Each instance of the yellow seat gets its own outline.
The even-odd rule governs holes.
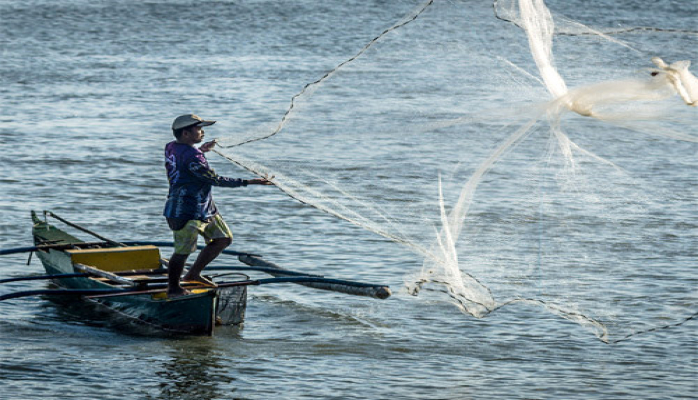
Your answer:
[[[149,246],[135,246],[108,248],[65,250],[71,257],[73,264],[78,263],[94,267],[104,271],[117,272],[135,270],[153,270],[160,267],[160,256],[159,249],[155,246],[147,245]]]

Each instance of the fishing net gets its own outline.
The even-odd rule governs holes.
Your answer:
[[[238,286],[234,287],[219,288],[216,309],[216,316],[220,319],[216,321],[222,325],[235,325],[243,323],[247,304],[247,286]]]
[[[696,293],[684,279],[696,276],[688,267],[698,254],[695,179],[697,82],[686,60],[697,59],[697,34],[690,16],[698,13],[697,4],[684,2],[675,9],[638,9],[632,4],[618,5],[614,13],[598,13],[593,27],[582,23],[586,10],[605,6],[605,2],[551,2],[549,6],[538,0],[494,2],[426,1],[367,42],[366,46],[298,93],[281,119],[268,127],[219,139],[218,154],[260,176],[273,175],[278,188],[295,199],[409,248],[424,264],[405,279],[410,294],[443,293],[466,314],[481,318],[508,304],[533,304],[591,329],[604,341],[622,340],[638,333],[679,324],[695,316]],[[267,157],[281,148],[286,149],[284,158]]]

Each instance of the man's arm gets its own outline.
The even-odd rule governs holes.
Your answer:
[[[194,175],[200,180],[204,181],[214,186],[229,187],[235,187],[246,186],[247,182],[242,179],[224,177],[217,174],[214,170],[209,167],[198,157],[194,157],[188,166],[191,173]]]
[[[251,185],[272,185],[273,183],[266,179],[262,178],[247,180],[236,178],[229,178],[218,175],[212,168],[208,167],[207,163],[201,154],[199,154],[193,158],[189,165],[189,170],[199,179],[205,181],[214,186],[229,187],[237,187]]]

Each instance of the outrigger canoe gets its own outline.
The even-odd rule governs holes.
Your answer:
[[[234,267],[210,267],[206,270],[255,270],[272,274],[274,278],[250,280],[245,274],[235,274],[245,279],[235,281],[215,282],[217,287],[207,287],[197,283],[184,283],[191,294],[174,298],[167,298],[167,261],[160,256],[159,246],[172,245],[166,242],[115,242],[69,222],[48,211],[44,211],[43,221],[32,211],[34,247],[0,250],[0,255],[31,251],[41,260],[47,275],[0,280],[0,283],[21,280],[50,279],[62,289],[35,290],[0,295],[0,301],[15,298],[37,295],[67,295],[80,301],[86,301],[100,304],[123,317],[169,332],[197,335],[212,335],[217,325],[234,325],[244,322],[247,299],[247,286],[271,283],[296,283],[315,288],[383,299],[389,297],[391,293],[387,286],[324,278],[318,275],[300,273],[284,269],[255,255],[225,250],[229,254],[237,255],[246,266]],[[103,240],[98,242],[86,242],[48,223],[46,216],[50,216]]]

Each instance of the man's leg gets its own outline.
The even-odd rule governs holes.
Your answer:
[[[207,240],[207,246],[202,250],[197,259],[183,279],[191,281],[196,281],[212,285],[214,284],[210,281],[202,277],[201,273],[206,266],[212,261],[227,247],[232,243],[232,233],[227,225],[220,215],[216,214],[213,218],[205,227],[202,234]]]
[[[180,278],[184,268],[188,255],[178,254],[174,253],[171,258],[168,265],[168,295],[182,295],[188,292],[180,286]]]
[[[201,273],[205,267],[219,255],[227,247],[232,243],[232,238],[224,238],[212,239],[200,253],[196,260],[186,275],[182,280],[189,281],[196,281],[208,284],[214,284],[207,279],[201,276]]]
[[[180,283],[180,278],[184,269],[185,263],[189,255],[196,250],[196,244],[199,231],[200,222],[193,220],[187,221],[169,220],[168,218],[168,223],[173,230],[174,240],[174,252],[168,264],[168,296],[172,297],[188,294],[188,291],[183,288]]]

